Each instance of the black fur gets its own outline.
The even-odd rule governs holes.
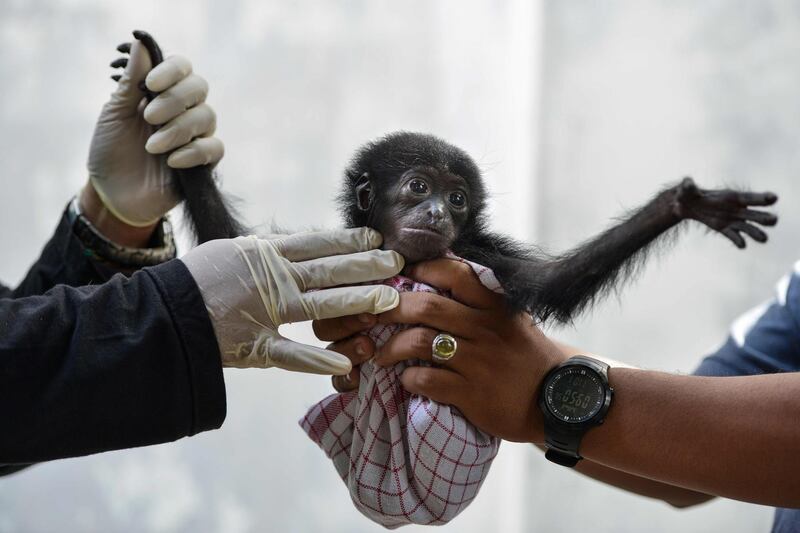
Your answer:
[[[478,167],[467,153],[432,135],[408,132],[397,132],[365,145],[357,151],[345,172],[344,184],[337,199],[347,227],[370,226],[384,233],[389,224],[397,224],[388,214],[391,200],[385,197],[405,171],[421,167],[430,167],[456,174],[465,180],[468,188],[470,212],[450,248],[456,255],[491,268],[504,288],[509,305],[516,311],[525,310],[541,321],[553,318],[561,323],[568,322],[627,279],[645,262],[648,250],[661,235],[669,232],[684,219],[695,219],[722,233],[740,247],[745,247],[740,231],[763,243],[767,237],[750,222],[773,226],[777,219],[773,214],[748,210],[747,205],[770,205],[778,199],[772,193],[743,193],[736,191],[703,191],[689,177],[678,185],[664,189],[643,207],[630,213],[624,220],[592,239],[561,255],[552,256],[535,247],[489,231],[485,212],[486,190]],[[358,207],[353,190],[366,175],[370,178],[376,200],[367,211]]]
[[[212,169],[207,166],[201,166],[188,169],[173,169],[178,194],[184,199],[184,209],[190,232],[194,235],[198,244],[221,238],[233,238],[248,233],[248,229],[240,221],[228,198],[219,190],[215,182]]]
[[[218,189],[212,167],[205,165],[186,169],[171,169],[177,194],[184,199],[184,207],[189,229],[199,244],[215,239],[236,237],[247,233],[247,228],[238,218],[230,203]],[[153,37],[144,31],[137,30],[132,33],[147,49],[154,67],[163,61],[163,53]],[[143,88],[150,100],[156,96]]]

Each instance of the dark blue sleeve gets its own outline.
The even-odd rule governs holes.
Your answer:
[[[800,371],[800,262],[793,272],[780,280],[777,285],[775,297],[741,316],[732,326],[730,335],[723,346],[718,350],[704,359],[695,371],[696,375],[713,376],[728,376]]]
[[[201,294],[185,266],[177,259],[139,272],[128,278],[118,275],[101,285],[74,288],[60,284],[43,295],[0,300],[0,464],[30,463],[169,441],[221,426],[226,412],[225,393],[219,349]]]
[[[43,250],[40,256],[30,269],[21,283],[13,290],[0,285],[0,298],[17,298],[26,296],[42,294],[54,286],[61,284],[73,286],[77,286],[101,283],[109,279],[116,271],[91,259],[72,230],[65,211],[62,216],[54,234]]]

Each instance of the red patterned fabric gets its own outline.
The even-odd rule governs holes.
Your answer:
[[[370,361],[362,364],[358,391],[330,395],[312,407],[299,424],[329,457],[348,488],[357,508],[370,519],[388,528],[395,528],[409,523],[438,525],[449,522],[474,499],[498,450],[500,440],[482,432],[469,423],[455,407],[441,404],[409,393],[402,387],[399,377],[406,367],[430,364],[420,360],[398,364],[390,368],[379,368]],[[397,276],[383,282],[401,291],[440,292],[432,287],[401,276]],[[378,325],[367,333],[380,347],[394,334],[405,327],[398,325]],[[500,286],[490,269],[450,256],[472,266],[484,286],[501,293]]]

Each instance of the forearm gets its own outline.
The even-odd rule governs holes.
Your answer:
[[[800,389],[800,374],[781,374],[743,377],[713,378],[674,375],[634,369],[612,368],[609,373],[611,386],[615,389],[614,401],[604,424],[589,431],[581,443],[581,454],[589,460],[612,469],[698,492],[758,503],[786,507],[800,507],[800,469],[795,458],[800,436],[800,404],[797,400]],[[602,471],[588,466],[589,474],[608,475]]]
[[[220,358],[214,334],[201,295],[183,264],[177,261],[140,273],[129,279],[118,276],[101,286],[74,288],[59,286],[43,296],[0,301],[0,420],[4,421],[0,439],[0,464],[26,463],[87,454],[108,450],[165,442],[220,426],[225,414],[225,397]]]
[[[63,213],[53,235],[43,249],[41,254],[20,283],[13,291],[9,291],[1,297],[20,298],[42,294],[59,284],[74,286],[97,284],[106,281],[113,272],[109,268],[106,274],[86,253],[77,236],[73,233],[67,216]]]
[[[663,500],[673,506],[682,508],[706,502],[713,497],[709,495],[617,470],[592,461],[587,458],[578,463],[575,470],[591,478],[627,491],[646,497]],[[596,359],[601,360],[613,368],[636,368],[625,363],[584,351],[557,340],[550,339],[566,359],[577,354],[588,355]],[[547,449],[543,446],[537,445],[543,452]]]
[[[588,477],[623,490],[646,497],[661,500],[677,508],[684,508],[703,503],[713,498],[713,496],[631,474],[596,463],[588,459],[584,459],[575,466],[574,470]],[[547,449],[540,444],[536,446],[543,452]]]
[[[59,284],[75,286],[103,283],[118,271],[114,267],[99,264],[87,254],[85,248],[73,231],[66,213],[61,218],[54,234],[20,284],[12,292],[0,285],[0,298],[9,297],[18,298],[42,294]],[[110,240],[120,245],[135,248],[146,248],[153,234],[155,226],[144,228],[136,228],[125,224],[114,217],[103,205],[91,184],[86,185],[80,195],[80,203],[83,214],[96,229]]]

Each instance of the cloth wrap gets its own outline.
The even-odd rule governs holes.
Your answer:
[[[348,488],[356,508],[370,519],[390,529],[409,524],[439,525],[449,522],[475,498],[498,451],[500,440],[481,431],[467,421],[457,408],[411,394],[402,387],[400,376],[408,366],[431,366],[426,360],[403,361],[389,368],[381,368],[368,361],[361,365],[359,390],[332,394],[313,406],[299,422],[303,430],[329,457]],[[450,295],[400,275],[382,282],[402,292],[419,291]],[[376,326],[366,333],[380,348],[393,335],[409,326],[393,324]],[[497,292],[503,292],[491,269],[450,255],[448,257],[469,264],[486,287]]]

